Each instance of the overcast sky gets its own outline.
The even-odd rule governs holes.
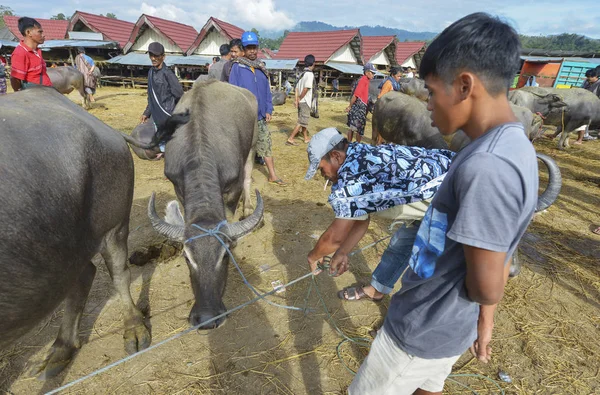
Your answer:
[[[297,22],[317,20],[338,26],[379,25],[413,31],[425,31],[438,32],[457,19],[472,12],[483,11],[504,17],[522,34],[534,35],[543,34],[576,33],[600,39],[600,13],[595,2],[584,0],[560,0],[542,1],[520,0],[464,0],[457,2],[422,0],[414,1],[410,0],[393,3],[389,0],[380,2],[344,0],[212,0],[196,1],[148,0],[142,1],[126,0],[55,0],[51,2],[38,0],[15,3],[0,0],[0,4],[8,5],[19,15],[46,18],[61,12],[69,16],[76,10],[99,14],[108,12],[115,13],[118,18],[134,22],[143,13],[190,24],[199,31],[209,17],[213,16],[247,29],[255,27],[259,30],[281,30],[291,27]]]

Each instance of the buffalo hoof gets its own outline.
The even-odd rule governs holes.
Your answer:
[[[147,327],[142,323],[131,327],[128,327],[125,331],[123,336],[124,340],[124,346],[125,350],[128,354],[132,354],[144,349],[150,346],[151,342],[151,335]]]
[[[42,381],[53,378],[62,372],[71,361],[77,350],[76,346],[58,345],[54,344],[52,347],[48,355],[44,361],[34,367],[32,371],[32,376],[37,376],[37,379]]]

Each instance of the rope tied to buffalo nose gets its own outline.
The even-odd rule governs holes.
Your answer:
[[[227,220],[223,220],[211,229],[204,228],[196,224],[191,225],[204,233],[188,238],[184,243],[185,244],[198,239],[211,236],[218,240],[225,250],[242,278],[242,279],[245,284],[255,295],[269,304],[274,306],[290,310],[301,311],[305,313],[305,314],[315,310],[307,307],[301,308],[293,306],[283,305],[267,300],[264,294],[262,294],[251,285],[243,273],[227,243],[224,240],[225,237],[230,243],[233,240],[228,235],[220,230],[223,225],[227,224]]]

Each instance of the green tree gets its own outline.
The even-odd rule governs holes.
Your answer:
[[[104,15],[108,18],[115,19],[117,19],[117,18],[116,14],[112,13],[106,13],[106,15]]]
[[[2,28],[5,26],[3,16],[7,15],[10,16],[14,15],[14,11],[8,6],[0,5],[0,28]]]
[[[65,15],[66,14],[60,13],[56,15],[55,15],[50,18],[52,20],[67,20],[67,19]]]

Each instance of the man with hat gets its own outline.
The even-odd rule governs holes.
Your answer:
[[[307,148],[310,165],[305,177],[309,181],[319,169],[322,176],[333,183],[329,200],[335,215],[334,220],[308,255],[308,263],[312,271],[317,270],[317,266],[323,257],[335,253],[331,259],[330,275],[340,275],[348,269],[348,254],[357,245],[368,229],[371,214],[375,213],[406,223],[396,231],[373,274],[370,286],[346,287],[337,294],[342,299],[352,301],[363,299],[378,301],[393,290],[394,285],[408,264],[419,223],[426,211],[432,198],[446,174],[455,153],[447,150],[428,149],[390,144],[375,146],[359,143],[350,143],[334,128],[327,128],[314,135]]]
[[[244,32],[241,39],[244,51],[244,55],[235,59],[229,77],[229,82],[232,84],[248,90],[256,97],[258,104],[258,138],[256,144],[256,151],[257,155],[263,158],[268,170],[268,182],[280,186],[286,186],[287,184],[277,176],[274,166],[274,161],[272,155],[272,145],[270,132],[268,131],[267,124],[271,119],[273,109],[268,70],[257,60],[258,54],[258,36],[253,32]]]
[[[93,73],[95,69],[95,64],[91,58],[85,54],[85,49],[82,47],[78,47],[78,54],[75,59],[75,63],[78,70],[83,74],[84,78],[84,89],[87,95],[90,102],[96,102],[92,94],[95,94],[97,83],[96,79]]]
[[[149,71],[148,78],[148,105],[141,117],[141,123],[145,123],[150,117],[157,127],[163,124],[171,116],[176,105],[184,93],[182,87],[173,71],[168,68],[164,63],[165,57],[165,51],[163,45],[157,42],[152,42],[148,47],[148,52],[152,65]]]
[[[366,123],[367,109],[369,98],[369,84],[377,71],[375,67],[371,62],[364,65],[364,75],[359,80],[351,99],[350,104],[346,109],[348,116],[347,124],[349,128],[348,135],[348,141],[352,143],[353,134],[357,132],[356,141],[360,142],[364,134],[364,130]]]

